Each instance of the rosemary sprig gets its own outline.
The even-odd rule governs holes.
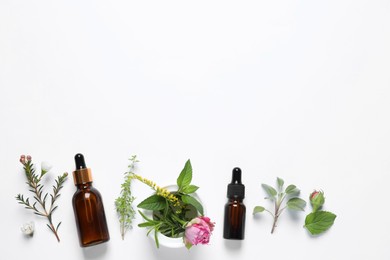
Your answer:
[[[131,184],[134,174],[135,176],[134,170],[136,163],[139,162],[136,157],[136,155],[134,155],[129,159],[131,163],[128,167],[128,171],[124,175],[124,182],[121,186],[121,192],[119,197],[115,201],[115,205],[119,220],[120,224],[120,230],[123,241],[125,234],[132,226],[132,222],[135,217],[136,213],[132,206],[132,204],[135,199],[132,195],[131,188]]]
[[[21,155],[20,161],[24,166],[24,170],[27,181],[26,183],[29,187],[29,191],[35,195],[33,197],[35,201],[31,205],[30,198],[24,198],[25,195],[19,194],[15,197],[18,203],[24,205],[26,209],[34,210],[34,214],[39,216],[46,217],[49,223],[47,225],[54,234],[58,242],[60,242],[60,239],[58,235],[58,230],[61,223],[60,221],[55,227],[52,220],[53,212],[59,207],[55,204],[57,200],[60,196],[60,192],[67,178],[68,174],[69,173],[65,173],[57,177],[53,186],[53,190],[52,194],[46,193],[43,195],[44,186],[41,182],[42,178],[48,171],[48,169],[41,169],[41,174],[36,174],[35,171],[34,164],[32,163],[31,156],[27,156]],[[49,207],[47,204],[48,195],[50,195],[50,202]]]

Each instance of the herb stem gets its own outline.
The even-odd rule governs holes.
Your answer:
[[[277,214],[274,218],[274,220],[273,225],[271,230],[271,234],[273,234],[274,230],[275,230],[277,221],[279,216]]]
[[[279,210],[281,203],[280,205],[280,201],[275,201],[275,211],[273,225],[272,224],[271,234],[273,234],[274,230],[275,230],[278,218],[280,214],[279,215]]]
[[[274,214],[270,211],[267,209],[263,209],[267,212],[274,218]]]
[[[46,206],[45,201],[42,201],[41,194],[38,189],[38,187],[37,183],[34,182],[33,185],[34,189],[34,193],[37,195],[36,198],[38,202],[41,206],[44,212],[45,213],[39,212],[39,213],[47,218],[50,225],[49,228],[51,229],[55,236],[58,242],[60,242],[60,239],[58,235],[57,231],[54,226],[51,218],[52,208],[53,204],[52,203],[49,212],[46,210]],[[40,181],[40,178],[37,180]],[[54,204],[54,201],[53,202]]]

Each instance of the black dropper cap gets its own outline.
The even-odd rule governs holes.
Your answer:
[[[245,195],[245,186],[242,184],[241,179],[241,169],[237,167],[235,167],[232,172],[232,180],[230,184],[228,184],[227,195],[228,198],[244,199]]]
[[[75,185],[83,184],[85,183],[92,182],[92,176],[91,171],[88,167],[87,169],[85,162],[84,157],[81,153],[79,153],[75,155],[75,160],[76,168],[74,172],[73,170],[73,176]]]
[[[87,168],[86,167],[84,156],[80,153],[79,153],[75,155],[75,158],[76,170],[83,169]]]

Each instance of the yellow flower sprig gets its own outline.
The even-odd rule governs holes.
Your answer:
[[[154,182],[139,175],[135,174],[133,174],[133,177],[138,180],[149,186],[154,190],[156,191],[156,195],[164,197],[166,199],[172,203],[175,207],[180,206],[180,203],[178,198],[173,194],[166,189],[159,186]]]

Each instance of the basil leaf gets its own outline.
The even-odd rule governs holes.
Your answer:
[[[186,194],[190,194],[193,193],[199,189],[199,187],[194,185],[190,185],[186,186],[182,188],[182,192]]]
[[[162,197],[157,195],[152,195],[144,200],[136,206],[143,209],[155,211],[156,210],[161,210],[165,208],[167,204],[165,198]]]
[[[336,216],[334,213],[325,211],[316,211],[318,212],[313,212],[307,215],[305,221],[305,225],[304,225],[312,235],[317,235],[324,232],[330,228],[334,223]]]
[[[189,185],[190,185],[192,178],[192,168],[190,160],[187,160],[187,161],[177,180],[177,184],[180,190]]]
[[[299,210],[304,211],[304,207],[306,206],[306,202],[302,199],[298,198],[291,198],[287,203],[287,207],[290,209],[295,210]]]

